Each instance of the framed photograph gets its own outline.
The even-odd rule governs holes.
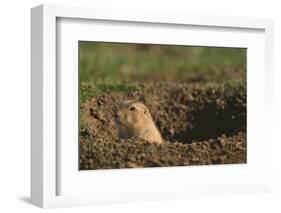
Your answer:
[[[262,193],[270,192],[271,173],[268,159],[269,155],[271,122],[273,63],[273,21],[269,19],[206,16],[202,15],[155,13],[144,11],[131,11],[63,6],[43,5],[31,9],[32,99],[31,196],[32,203],[43,208],[51,207],[177,199],[192,197],[236,195]]]

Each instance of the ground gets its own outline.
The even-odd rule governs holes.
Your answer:
[[[125,89],[119,85],[122,90],[118,91],[118,85],[103,92],[97,93],[97,89],[92,84],[81,84],[81,92],[84,100],[80,109],[81,118],[80,137],[80,169],[99,169],[122,168],[140,167],[173,166],[213,164],[246,163],[246,91],[245,86],[228,84],[219,86],[210,84],[211,85],[180,83],[157,83],[153,82],[149,83],[138,83],[133,86],[128,85]],[[126,140],[118,139],[113,117],[115,108],[121,100],[126,100],[131,99],[141,101],[147,105],[157,126],[162,134],[165,141],[163,145],[152,144],[137,138]]]

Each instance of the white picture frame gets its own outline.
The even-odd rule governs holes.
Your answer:
[[[142,11],[128,11],[67,6],[42,5],[31,9],[31,52],[32,56],[31,71],[32,96],[31,111],[31,198],[32,203],[43,208],[123,202],[134,202],[150,200],[180,199],[190,197],[221,195],[248,194],[270,192],[271,177],[269,161],[265,161],[269,154],[266,150],[270,145],[269,134],[271,127],[272,114],[265,114],[265,108],[269,112],[272,106],[273,52],[273,21],[269,19],[264,19],[233,17],[222,17],[198,15],[157,13]],[[205,46],[211,45],[220,46],[234,46],[251,47],[248,55],[249,63],[247,70],[249,70],[247,90],[251,112],[247,124],[250,128],[248,132],[247,140],[261,142],[256,146],[249,146],[250,163],[246,165],[229,165],[225,167],[207,166],[202,166],[198,169],[194,167],[168,168],[133,169],[86,172],[79,173],[75,166],[77,159],[74,141],[67,149],[64,143],[58,145],[60,130],[63,130],[64,125],[58,130],[58,122],[61,111],[58,103],[73,100],[60,99],[67,88],[75,92],[73,96],[77,97],[77,79],[62,75],[58,78],[58,69],[64,69],[65,60],[74,58],[78,53],[71,54],[75,44],[68,43],[67,50],[61,39],[69,40],[69,42],[78,40],[82,37],[86,40],[96,36],[95,41],[111,41],[136,42],[141,41],[156,42],[155,38],[138,33],[138,38],[132,35],[126,37],[121,33],[114,38],[86,31],[91,26],[91,21],[99,21],[99,27],[108,22],[117,29],[125,25],[130,28],[140,24],[143,31],[151,25],[164,28],[166,33],[187,26],[209,31],[203,36],[195,32],[192,45]],[[189,177],[192,184],[187,183],[181,187],[176,184],[166,184],[168,179],[173,180],[176,176]],[[202,184],[195,180],[213,174],[213,179],[218,178],[217,182]],[[217,38],[216,30],[225,34],[229,42],[222,37],[220,42],[215,39],[211,42],[203,37]],[[153,184],[147,186],[144,181],[138,186],[127,177],[135,179],[152,180]],[[263,114],[259,119],[265,123],[267,131],[261,131],[261,126],[253,116],[257,114]],[[160,43],[173,43],[180,44],[186,41],[170,37],[170,41],[163,39]],[[114,179],[123,180],[122,189],[110,184]],[[77,186],[78,182],[87,183],[99,180],[99,185],[93,183],[92,188],[82,184]],[[69,62],[69,70],[76,66],[77,59],[75,63]],[[162,177],[162,181],[154,182],[153,177]],[[97,187],[103,183],[108,183],[108,188]],[[69,86],[62,89],[61,79]],[[222,181],[217,173],[225,177],[229,181]],[[76,101],[69,113],[73,112],[77,106]],[[240,31],[246,32],[245,36],[238,37]],[[86,193],[96,188],[96,194]],[[255,96],[255,90],[259,91],[260,97]],[[231,175],[238,180],[232,183]],[[64,37],[59,34],[64,31],[63,35],[68,34],[70,36]],[[77,131],[69,135],[74,138]],[[75,119],[69,123],[78,124]],[[78,127],[73,125],[69,127],[74,129]],[[77,33],[70,33],[75,28]],[[257,33],[256,37],[248,35]],[[83,37],[83,33],[87,32],[87,36]],[[61,94],[57,95],[60,87]],[[110,192],[109,187],[115,189]],[[86,19],[88,24],[83,24]],[[184,182],[180,179],[179,184]],[[68,57],[64,59],[61,55]],[[243,174],[240,178],[238,174]],[[77,21],[76,25],[72,22]],[[256,73],[251,72],[255,69]]]

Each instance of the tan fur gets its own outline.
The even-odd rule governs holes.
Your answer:
[[[115,119],[118,130],[119,136],[120,138],[127,139],[133,137],[137,137],[145,140],[149,142],[163,143],[161,135],[154,123],[152,118],[147,108],[144,104],[138,102],[130,101],[125,101],[121,103],[119,108],[115,116]]]

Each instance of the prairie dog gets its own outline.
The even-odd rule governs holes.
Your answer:
[[[149,142],[153,142],[159,144],[163,142],[161,135],[159,131],[155,125],[150,113],[147,107],[143,104],[139,102],[129,101],[125,101],[120,104],[120,106],[115,115],[115,121],[118,129],[119,137],[125,139],[133,137],[137,137],[145,140]]]

